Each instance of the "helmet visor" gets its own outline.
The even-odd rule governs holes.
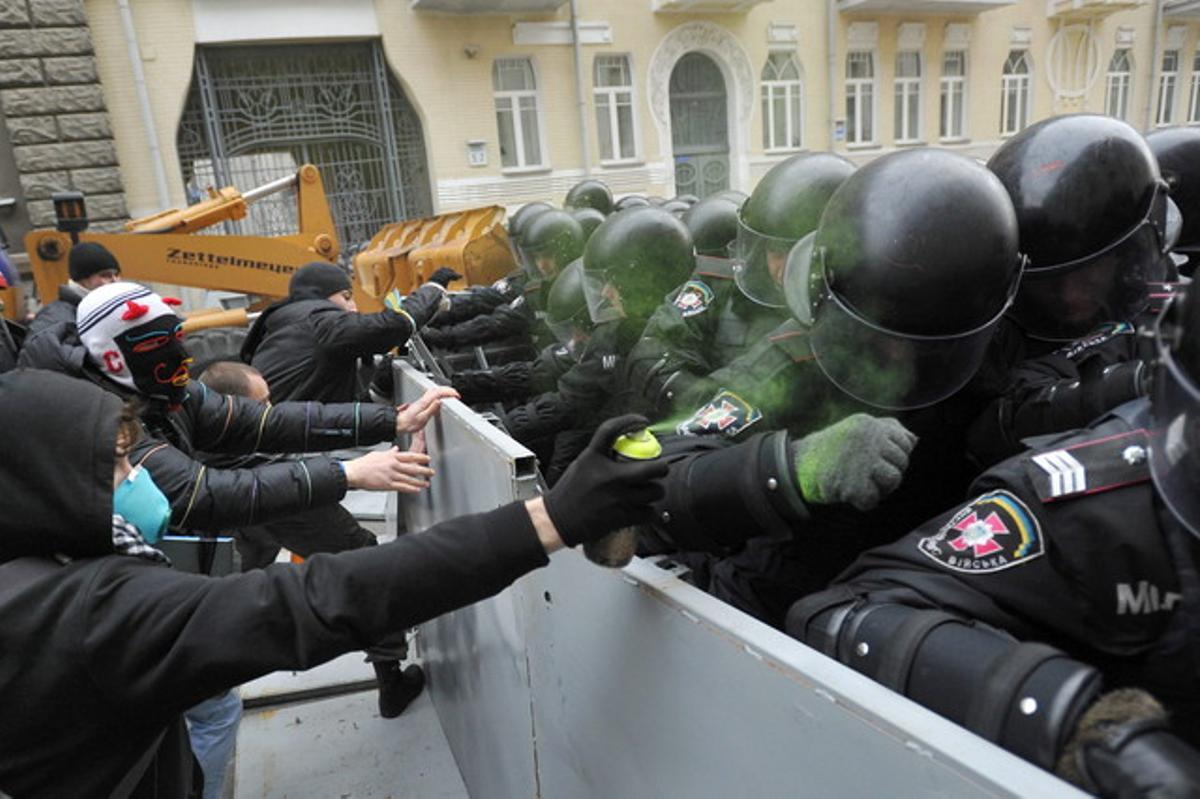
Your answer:
[[[1130,321],[1147,307],[1150,292],[1148,282],[1165,280],[1167,262],[1162,258],[1156,229],[1147,221],[1110,248],[1080,261],[1049,268],[1025,270],[1010,316],[1033,338],[1054,341],[1074,341],[1107,322]]]
[[[566,264],[560,262],[565,260],[554,246],[545,246],[538,248],[523,245],[518,247],[519,253],[519,262],[526,274],[532,279],[549,280],[553,279]]]
[[[796,242],[794,238],[769,236],[754,230],[745,224],[739,213],[737,238],[732,244],[733,270],[736,283],[744,295],[755,302],[768,307],[783,307],[785,303],[782,287],[784,269],[789,252]]]
[[[1163,339],[1161,319],[1158,332],[1159,363],[1153,381],[1149,459],[1151,474],[1159,495],[1176,518],[1195,535],[1200,536],[1200,392],[1181,369]]]
[[[1149,298],[1148,282],[1166,280],[1169,259],[1162,257],[1167,251],[1169,201],[1163,184],[1156,189],[1143,219],[1128,232],[1100,251],[1073,261],[1051,265],[1036,265],[1026,270],[1010,315],[1031,337],[1052,341],[1072,341],[1086,335],[1103,323],[1130,321],[1147,307]]]
[[[881,409],[904,410],[928,406],[953,395],[967,383],[979,368],[1000,315],[980,328],[961,335],[929,337],[906,335],[882,329],[861,318],[828,289],[822,274],[814,283],[822,289],[822,300],[814,313],[810,336],[811,347],[817,363],[827,377],[842,391],[860,401]]]
[[[626,314],[619,289],[607,277],[601,270],[585,270],[583,287],[587,310],[590,320],[594,324],[616,321],[625,318]]]
[[[816,232],[814,231],[803,238],[793,247],[787,259],[783,283],[783,292],[787,307],[795,319],[805,325],[811,325],[813,318],[811,265]]]

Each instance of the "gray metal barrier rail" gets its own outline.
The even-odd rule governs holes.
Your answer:
[[[787,796],[884,797],[1084,796],[1067,784],[708,595],[651,562],[637,559],[623,571],[604,570],[569,551],[557,553],[549,566],[522,579],[497,597],[424,625],[420,634],[433,700],[466,785],[474,797],[762,797]],[[427,432],[437,476],[429,494],[402,501],[408,529],[417,530],[455,515],[486,510],[535,494],[536,476],[532,454],[455,400]],[[404,399],[412,400],[433,383],[406,363],[401,365],[396,378]]]

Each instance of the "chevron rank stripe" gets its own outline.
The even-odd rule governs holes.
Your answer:
[[[1060,449],[1038,455],[1032,458],[1033,462],[1050,476],[1050,497],[1056,497],[1083,492],[1087,487],[1086,469],[1078,460],[1065,450]]]

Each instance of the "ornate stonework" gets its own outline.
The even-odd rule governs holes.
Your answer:
[[[663,155],[670,156],[671,148],[669,83],[673,68],[680,58],[689,52],[700,51],[713,58],[721,68],[727,80],[726,89],[732,99],[731,108],[736,114],[736,121],[731,117],[730,148],[733,185],[740,185],[745,166],[741,153],[748,138],[749,122],[753,111],[755,94],[755,74],[747,54],[736,38],[721,26],[709,22],[696,21],[683,24],[671,30],[655,50],[648,68],[648,96]]]
[[[727,88],[735,93],[739,123],[747,123],[753,108],[754,86],[754,75],[748,56],[738,41],[726,29],[711,23],[698,21],[686,23],[672,30],[657,47],[651,59],[648,73],[650,106],[657,125],[669,131],[669,80],[676,62],[689,51],[701,51],[715,58],[727,73],[732,75],[735,85]]]

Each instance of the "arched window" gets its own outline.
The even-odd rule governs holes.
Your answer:
[[[596,55],[594,62],[593,93],[597,123],[600,156],[602,161],[626,160],[636,158],[633,101],[633,84],[628,55]]]
[[[256,44],[252,47],[197,47],[190,91],[178,126],[176,144],[183,181],[190,203],[204,199],[206,187],[235,185],[243,191],[293,173],[299,165],[310,162],[319,168],[343,253],[369,240],[382,226],[396,221],[427,216],[432,212],[431,188],[421,120],[394,77],[377,42],[289,45]],[[296,232],[295,194],[281,191],[250,205],[246,219],[225,224],[230,233],[276,235]]]
[[[1129,49],[1122,48],[1115,51],[1110,61],[1107,76],[1106,99],[1106,113],[1110,116],[1124,120],[1128,117],[1129,100],[1132,68]]]
[[[799,63],[792,52],[775,51],[770,53],[762,71],[763,147],[765,151],[795,150],[803,147],[803,123],[802,100],[804,95],[802,71]]]
[[[535,77],[530,58],[500,58],[493,62],[493,87],[500,146],[502,168],[524,168],[541,166],[543,162],[540,131],[539,108]]]
[[[1031,68],[1027,50],[1011,50],[1003,67],[1002,82],[1001,135],[1011,135],[1020,131],[1028,124],[1029,118]]]

